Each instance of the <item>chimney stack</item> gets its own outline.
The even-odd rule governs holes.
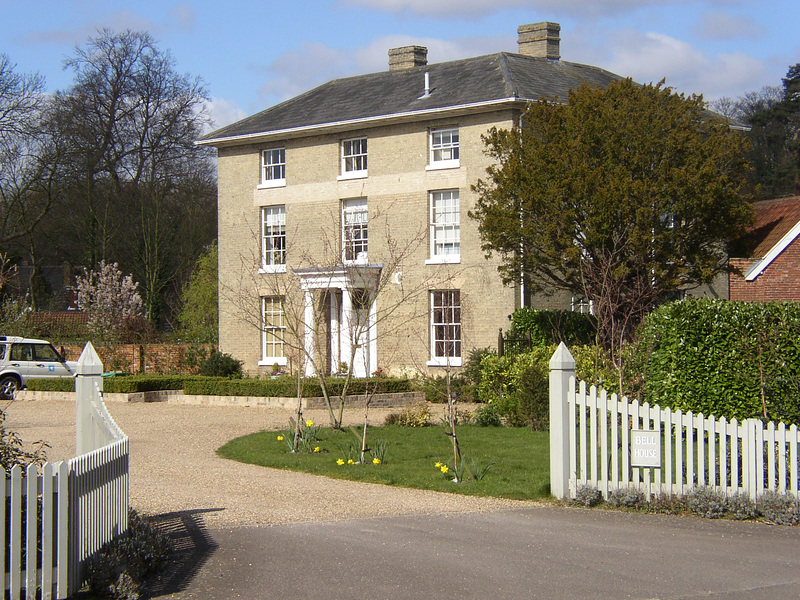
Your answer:
[[[560,24],[551,22],[539,22],[518,27],[518,40],[519,54],[535,57],[540,57],[555,60],[560,60]]]
[[[389,55],[389,70],[402,70],[427,65],[427,47],[417,45],[390,49],[388,53]]]

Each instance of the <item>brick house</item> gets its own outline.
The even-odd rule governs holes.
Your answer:
[[[755,221],[751,231],[742,239],[737,241],[732,250],[733,255],[747,258],[731,258],[730,263],[741,271],[742,275],[731,274],[729,278],[729,299],[743,301],[800,301],[800,216],[800,196],[754,202]]]
[[[570,308],[571,297],[529,298],[523,289],[503,286],[497,272],[498,261],[484,258],[477,223],[466,215],[477,199],[471,189],[490,164],[481,136],[493,127],[510,129],[530,101],[557,96],[564,98],[584,81],[603,87],[620,77],[599,68],[560,60],[560,25],[546,22],[519,27],[518,53],[505,52],[437,64],[427,64],[427,48],[412,46],[390,50],[388,71],[335,80],[205,136],[198,143],[218,148],[219,212],[220,349],[244,361],[248,373],[268,373],[274,365],[294,367],[307,362],[303,356],[314,356],[319,369],[334,373],[352,352],[357,376],[376,371],[443,373],[442,367],[460,367],[472,348],[495,347],[499,330],[508,326],[508,317],[519,305]]]

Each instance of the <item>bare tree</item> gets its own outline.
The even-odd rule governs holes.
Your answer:
[[[130,264],[142,284],[146,316],[155,322],[160,317],[165,289],[178,270],[188,271],[199,252],[215,233],[213,167],[208,150],[193,144],[209,122],[204,107],[209,95],[201,80],[177,72],[172,54],[160,50],[149,33],[103,30],[83,47],[79,47],[65,65],[75,72],[75,83],[70,89],[57,95],[58,113],[53,119],[66,141],[64,169],[70,180],[80,241],[84,252],[84,264],[96,265],[100,260],[115,260]],[[182,236],[202,231],[207,235],[186,257],[175,257],[175,247]],[[199,198],[209,208],[196,218],[193,209]]]

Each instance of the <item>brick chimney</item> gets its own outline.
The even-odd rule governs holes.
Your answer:
[[[519,54],[529,56],[546,58],[556,60],[560,60],[560,24],[551,22],[541,22],[539,23],[530,24],[518,26],[518,40]]]
[[[414,45],[397,48],[393,48],[389,50],[389,70],[402,70],[427,65],[427,55],[428,49],[423,46],[418,46]]]

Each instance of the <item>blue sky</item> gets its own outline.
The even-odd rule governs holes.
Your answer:
[[[172,52],[179,71],[202,77],[212,96],[211,110],[219,127],[334,78],[387,69],[389,48],[411,44],[427,45],[429,63],[503,51],[516,52],[516,26],[546,20],[561,23],[561,59],[596,65],[644,83],[666,79],[667,84],[682,92],[703,94],[708,101],[724,96],[735,98],[768,85],[779,86],[790,65],[800,62],[800,0],[346,0],[278,1],[141,0],[125,2],[110,0],[1,0],[0,53],[6,54],[19,72],[38,72],[46,78],[48,90],[66,89],[72,76],[62,68],[62,62],[100,28],[146,30],[154,36],[160,48]]]

